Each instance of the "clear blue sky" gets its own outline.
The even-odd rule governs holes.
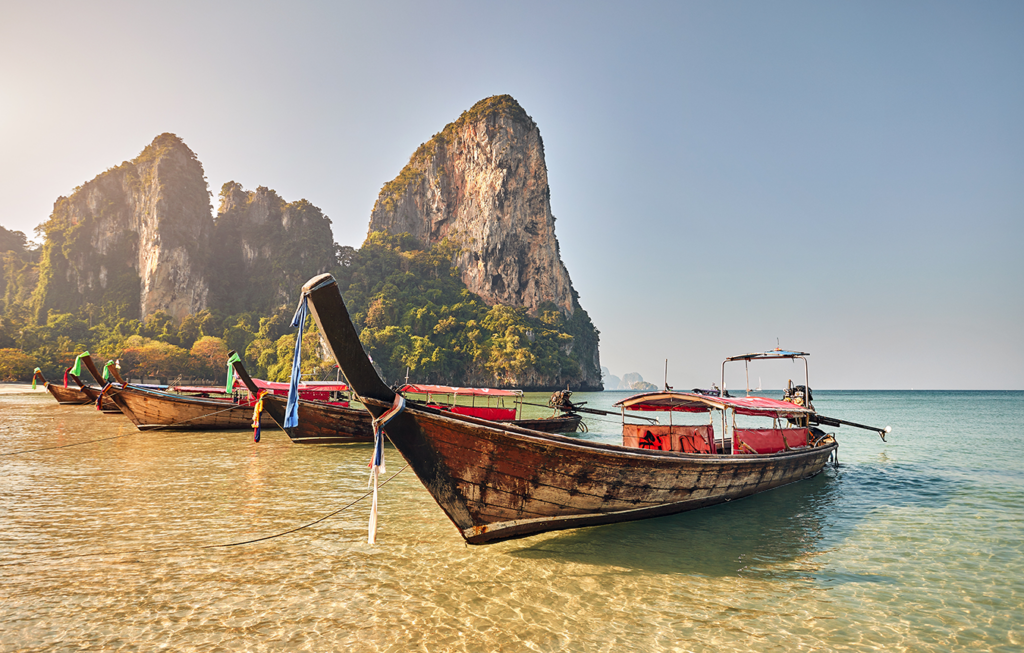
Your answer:
[[[305,2],[38,2],[0,4],[0,225],[28,233],[48,217],[55,199],[114,165],[135,157],[159,132],[175,132],[199,155],[215,198],[224,181],[274,188],[288,201],[306,197],[332,218],[337,242],[358,246],[365,236],[370,210],[381,186],[396,175],[417,146],[484,96],[511,93],[537,122],[544,138],[556,227],[563,257],[582,302],[601,332],[601,362],[617,375],[634,371],[659,384],[669,358],[669,383],[683,388],[716,381],[724,356],[776,346],[810,350],[812,386],[821,388],[1024,389],[1024,2],[379,2],[373,3]],[[777,387],[798,370],[786,367],[762,373],[764,387]]]

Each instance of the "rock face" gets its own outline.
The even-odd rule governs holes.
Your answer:
[[[397,178],[384,186],[371,214],[369,230],[411,234],[427,247],[448,236],[456,240],[464,247],[457,264],[463,281],[470,290],[490,304],[524,306],[533,314],[543,302],[553,302],[565,315],[571,315],[577,306],[568,272],[560,258],[554,226],[542,139],[535,123],[512,97],[504,95],[484,99],[419,148]]]
[[[239,183],[227,182],[222,189],[214,233],[214,241],[217,253],[210,261],[211,305],[229,314],[250,311],[264,316],[297,300],[302,284],[311,277],[329,270],[336,260],[330,220],[315,206],[305,200],[287,203],[271,189],[260,187],[253,191],[245,191]]]
[[[204,269],[213,225],[207,187],[202,166],[194,154],[177,136],[167,133],[159,135],[136,159],[109,170],[77,189],[71,197],[59,197],[49,220],[42,226],[46,236],[40,269],[40,286],[37,292],[37,319],[44,321],[48,309],[71,310],[88,303],[99,306],[114,303],[127,313],[144,318],[160,310],[179,320],[206,307],[208,288]]]
[[[455,261],[463,284],[490,305],[500,304],[526,308],[532,316],[552,304],[574,324],[574,356],[583,363],[586,389],[599,389],[601,382],[597,332],[581,307],[561,258],[554,228],[543,143],[537,125],[511,96],[501,95],[482,100],[417,149],[401,173],[382,188],[371,214],[369,232],[409,233],[426,248],[448,237],[463,248]]]

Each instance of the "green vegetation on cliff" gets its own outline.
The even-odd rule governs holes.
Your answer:
[[[260,314],[268,314],[297,300],[301,285],[309,278],[332,268],[336,257],[330,219],[323,215],[321,210],[306,200],[287,203],[273,190],[263,187],[248,193],[236,181],[223,184],[220,196],[220,205],[213,238],[216,254],[209,262],[210,305],[228,314],[250,311]]]
[[[597,334],[583,308],[577,308],[572,318],[566,319],[554,305],[543,307],[537,316],[529,316],[525,309],[499,305],[490,307],[463,286],[452,263],[459,247],[447,239],[424,251],[408,234],[394,236],[378,232],[371,233],[359,251],[349,249],[335,274],[362,342],[389,383],[404,380],[407,372],[411,381],[460,385],[507,386],[530,388],[579,387],[585,362],[573,354],[583,349],[576,346],[582,333]]]
[[[552,304],[532,317],[522,308],[488,305],[464,287],[451,264],[459,247],[447,239],[425,251],[408,235],[393,236],[372,232],[360,249],[340,247],[333,269],[363,343],[389,383],[405,380],[462,385],[499,386],[531,388],[580,387],[581,371],[588,363],[575,356],[584,340],[598,335],[582,307],[568,319]],[[30,380],[32,366],[38,366],[52,379],[59,378],[78,353],[89,349],[98,360],[121,359],[125,375],[134,378],[158,378],[169,382],[179,377],[218,381],[224,378],[223,359],[230,348],[241,352],[252,375],[273,380],[287,380],[296,336],[289,323],[294,306],[280,306],[272,311],[247,311],[228,314],[218,306],[187,317],[179,326],[163,311],[153,314],[144,322],[100,310],[88,303],[70,312],[49,311],[45,324],[35,324],[28,314],[6,311],[0,324],[0,365],[8,380]],[[332,363],[323,361],[316,328],[310,323],[303,338],[303,373],[320,378],[332,374]]]

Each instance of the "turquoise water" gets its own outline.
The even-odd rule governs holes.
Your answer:
[[[837,392],[815,391],[815,406],[826,415],[894,429],[888,440],[847,427],[837,429],[840,466],[811,479],[741,501],[665,518],[554,533],[481,547],[468,547],[408,469],[383,486],[377,545],[366,545],[367,499],[296,533],[242,546],[201,549],[273,535],[320,519],[365,495],[369,446],[298,446],[271,430],[255,445],[249,433],[139,433],[122,416],[105,416],[87,408],[57,406],[49,396],[0,394],[0,651],[147,650],[583,651],[817,650],[1018,651],[1024,647],[1024,392]],[[590,418],[587,439],[618,440],[617,418]],[[572,399],[605,409],[629,393],[575,394]],[[389,477],[403,467],[397,451],[386,451]],[[15,452],[114,438],[61,449]]]

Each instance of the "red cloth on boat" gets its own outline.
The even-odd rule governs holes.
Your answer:
[[[714,435],[713,428],[710,424],[697,426],[687,425],[657,425],[623,424],[623,446],[638,448],[691,453],[711,453],[714,449]]]
[[[735,454],[747,454],[752,453],[742,447],[740,443],[745,443],[757,453],[762,454],[774,453],[785,450],[785,444],[790,448],[806,446],[808,441],[808,430],[804,428],[789,428],[785,429],[733,429],[734,449]]]

